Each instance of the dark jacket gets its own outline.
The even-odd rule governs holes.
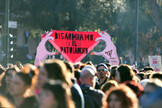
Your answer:
[[[73,84],[72,89],[71,87],[72,98],[75,103],[75,107],[78,108],[84,108],[84,97],[82,91],[80,87],[77,83],[76,79],[74,79],[72,80]]]
[[[84,96],[85,102],[85,108],[101,108],[103,104],[102,103],[102,99],[104,95],[104,93],[100,90],[95,89],[88,85],[84,84],[80,85],[81,88]]]

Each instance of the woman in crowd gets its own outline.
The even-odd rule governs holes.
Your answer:
[[[45,83],[46,82],[50,79],[56,80],[60,80],[68,84],[70,84],[71,80],[70,82],[69,79],[67,77],[67,71],[66,66],[63,61],[59,60],[54,59],[56,60],[49,59],[51,60],[47,60],[39,66],[39,72],[37,84],[37,88],[36,93],[39,94],[41,89]]]
[[[2,80],[2,84],[0,92],[4,95],[8,97],[10,97],[9,92],[8,93],[9,89],[9,88],[11,81],[12,77],[19,71],[19,68],[16,66],[12,66],[14,67],[9,67],[6,71],[4,76]]]
[[[68,84],[62,83],[63,82],[56,80],[58,81],[54,80],[49,80],[43,87],[43,89],[41,93],[40,100],[40,108],[74,108],[74,104],[71,98],[70,90],[68,86],[66,85]]]
[[[21,72],[18,72],[13,76],[12,81],[10,85],[9,93],[11,94],[13,100],[12,100],[14,104],[16,107],[17,108],[37,108],[38,103],[36,98],[32,92],[31,90],[30,90],[34,83],[37,77],[38,71],[37,71],[35,66],[31,65],[27,65],[23,67],[20,71]]]
[[[129,65],[123,64],[121,65],[120,65],[117,69],[115,77],[115,79],[118,83],[122,83],[126,81],[130,81],[134,80],[134,77],[135,75],[132,69]]]
[[[102,101],[104,101],[104,105],[103,108],[138,108],[138,100],[134,92],[128,87],[124,85],[120,85],[118,88],[114,87],[109,90],[106,94],[105,99]]]

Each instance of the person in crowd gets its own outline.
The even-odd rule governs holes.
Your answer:
[[[0,89],[1,94],[5,95],[8,99],[10,97],[9,90],[9,85],[10,87],[12,77],[19,71],[19,68],[16,66],[12,66],[14,67],[9,67],[6,71],[4,76],[2,80],[2,85]]]
[[[65,63],[62,61],[57,59],[53,60],[55,59],[49,59],[44,62],[40,64],[39,68],[39,72],[36,90],[36,94],[38,95],[40,93],[41,89],[45,83],[46,82],[51,79],[56,80],[60,80],[66,83],[70,86],[72,85],[72,83],[70,79],[66,77],[67,69]]]
[[[110,72],[110,76],[109,80],[115,80],[116,71],[118,67],[119,66],[115,65],[113,67],[112,65]]]
[[[88,61],[84,64],[89,65],[93,66],[93,65],[92,61]]]
[[[69,86],[65,83],[62,82],[58,80],[57,81],[53,80],[50,80],[46,82],[43,86],[43,90],[41,92],[40,98],[40,102],[39,107],[42,108],[75,108],[75,106],[71,98],[71,95]]]
[[[6,98],[0,95],[0,108],[17,108],[9,102]]]
[[[109,70],[108,72],[108,67],[103,63],[101,63],[97,65],[96,70],[97,68],[98,77],[99,87],[100,87],[105,83],[108,81],[110,74]]]
[[[139,78],[140,81],[144,79],[145,77],[145,73],[144,72],[140,72],[135,75]]]
[[[85,108],[101,108],[102,104],[103,106],[102,102],[102,99],[104,95],[104,93],[100,90],[94,89],[96,82],[96,77],[97,79],[95,71],[92,69],[94,68],[86,67],[82,69],[81,76],[80,75],[81,79],[81,84],[80,86],[82,90],[84,96],[85,102]]]
[[[118,83],[114,80],[110,80],[108,81],[104,84],[101,86],[101,89],[105,94],[110,88],[116,86],[114,87],[118,87]]]
[[[130,81],[134,80],[134,77],[135,75],[132,69],[129,65],[125,64],[121,64],[123,65],[120,65],[117,69],[115,77],[115,79],[118,83],[122,83],[126,81]]]
[[[118,87],[114,87],[107,91],[105,98],[103,100],[104,106],[101,108],[138,108],[138,100],[135,94],[130,88],[125,85],[121,85],[117,88]]]
[[[74,76],[75,72],[74,74],[74,68],[72,64],[70,62],[64,61],[65,64],[68,71],[67,72],[68,76],[67,74],[68,79],[69,77],[72,82],[73,83],[71,89],[72,98],[75,103],[75,107],[78,108],[84,108],[84,97],[82,91],[80,87],[77,83],[77,81],[75,77],[74,78],[75,74]]]
[[[158,79],[152,79],[148,82],[147,82],[146,86],[144,88],[144,93],[141,97],[140,100],[140,104],[142,107],[143,108],[161,108],[162,104],[162,91],[161,93],[162,89],[162,81]]]
[[[37,73],[38,74],[35,66],[30,64],[29,66],[29,64],[25,66],[19,71],[21,72],[17,72],[12,78],[11,85],[10,83],[9,93],[10,93],[12,97],[12,101],[16,107],[17,108],[37,108],[38,104],[38,102],[31,89],[32,89],[33,84],[34,84],[37,77]]]
[[[162,72],[155,72],[157,73],[153,73],[150,75],[150,79],[156,79],[156,78],[160,80],[162,80]]]
[[[81,70],[77,69],[75,69],[74,72],[75,78],[77,79],[77,83],[80,85],[81,84],[80,77]]]
[[[148,71],[154,71],[154,69],[150,67],[146,66],[147,67],[143,67],[145,68],[143,69],[146,74]]]

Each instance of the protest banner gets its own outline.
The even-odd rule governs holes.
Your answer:
[[[36,65],[41,61],[46,58],[49,54],[52,55],[52,54],[55,55],[56,53],[57,52],[50,53],[52,52],[48,52],[45,48],[45,42],[48,40],[61,54],[63,56],[69,61],[73,63],[79,62],[95,47],[99,42],[98,40],[96,43],[95,39],[101,36],[97,33],[99,32],[83,32],[71,31],[67,31],[53,30],[43,35],[42,36],[42,40],[37,48],[37,52],[35,61],[35,65]]]
[[[42,35],[42,40],[38,46],[37,48],[37,52],[35,61],[35,65],[39,64],[42,61],[49,55],[55,55],[58,53],[54,52],[48,52],[45,47],[46,40],[47,41],[49,41],[61,54],[63,56],[69,61],[73,63],[80,62],[95,46],[102,40],[106,42],[106,48],[101,52],[95,52],[92,54],[91,52],[91,55],[100,55],[104,57],[105,59],[109,61],[111,65],[118,65],[119,63],[118,57],[117,55],[116,48],[112,41],[111,42],[111,37],[105,32],[85,32],[71,31],[67,31],[53,30],[49,32]]]
[[[161,60],[161,56],[148,56],[150,68],[151,66],[155,71],[156,72],[160,72],[162,68]]]

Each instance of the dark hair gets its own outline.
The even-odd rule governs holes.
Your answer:
[[[156,78],[160,80],[162,80],[162,72],[155,72],[157,73],[152,73],[150,76],[151,79]]]
[[[144,72],[150,71],[154,71],[154,69],[150,67],[144,67]]]
[[[48,79],[59,80],[60,80],[68,84],[70,83],[67,81],[67,76],[66,75],[67,69],[65,63],[62,61],[57,59],[53,60],[54,59],[50,59],[45,61],[43,67],[44,65],[45,70],[46,70],[48,75]]]
[[[110,78],[108,79],[113,80],[115,79],[116,71],[118,67],[119,66],[112,66],[110,71],[111,75],[110,73]]]
[[[133,69],[133,71],[136,75],[138,72],[138,70],[137,69]]]
[[[70,62],[64,61],[64,62],[66,66],[67,70],[69,70],[69,72],[74,73],[74,67]]]
[[[112,66],[111,65],[110,63],[105,62],[104,64],[108,67]]]
[[[139,80],[143,80],[145,76],[145,73],[143,72],[139,72],[141,73],[137,73],[137,77],[138,75],[141,79]]]
[[[120,65],[117,69],[120,75],[120,77],[121,83],[125,81],[129,81],[133,80],[134,74],[134,73],[132,69],[129,65],[125,64],[121,64],[123,65]]]
[[[108,91],[111,87],[116,86],[114,87],[118,87],[118,83],[114,80],[110,80],[108,81],[101,86],[101,89],[105,94],[107,90]]]
[[[124,108],[137,108],[138,104],[138,100],[135,94],[130,88],[125,85],[120,85],[118,88],[114,87],[110,88],[110,90],[106,92],[105,101],[106,102],[104,107],[102,108],[106,108],[110,107],[108,106],[109,104],[111,95],[114,94],[118,97],[121,102],[121,107]]]
[[[38,71],[36,67],[34,65],[30,64],[26,64],[20,71],[21,72],[17,72],[16,75],[20,77],[26,85],[27,85],[31,86],[33,82],[32,81],[33,78],[37,75],[38,75]]]
[[[88,61],[84,64],[88,65],[92,65],[93,67],[93,65],[92,61]]]
[[[71,108],[71,107],[73,108],[74,106],[74,105],[71,99],[70,89],[69,86],[66,86],[68,85],[58,80],[52,80],[48,81],[48,82],[44,84],[43,89],[46,90],[47,90],[51,91],[55,98],[58,103],[57,106],[57,108]]]
[[[74,71],[75,75],[74,73],[76,79],[79,80],[80,78],[80,76],[81,70],[78,69]]]

